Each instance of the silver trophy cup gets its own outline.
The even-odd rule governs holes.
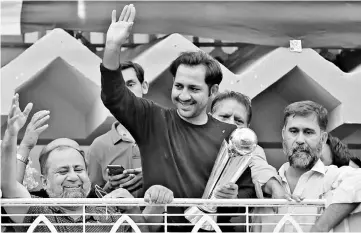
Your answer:
[[[230,182],[235,183],[250,164],[252,157],[252,152],[256,149],[258,141],[257,136],[254,131],[248,128],[241,128],[233,131],[229,139],[229,144],[224,140],[222,144],[204,192],[202,198],[207,199],[216,199],[213,194],[216,187],[224,185]],[[212,205],[205,205],[201,206],[194,206],[186,209],[185,214],[186,219],[195,225],[200,220],[204,214],[213,214],[217,212],[217,207]],[[213,230],[213,227],[206,221],[201,228],[208,231]],[[217,222],[217,215],[208,215],[216,222]]]

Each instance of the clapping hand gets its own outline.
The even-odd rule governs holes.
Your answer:
[[[27,126],[23,139],[20,146],[24,146],[30,150],[36,145],[39,138],[39,135],[43,132],[48,128],[48,124],[45,124],[48,120],[50,117],[50,111],[45,110],[41,110],[43,111],[36,112],[33,116],[30,122]]]
[[[8,133],[12,136],[16,136],[20,130],[25,124],[29,115],[29,114],[32,109],[33,105],[32,103],[28,103],[23,112],[21,110],[19,106],[19,95],[16,93],[13,98],[12,101],[11,109],[8,115],[7,128]]]

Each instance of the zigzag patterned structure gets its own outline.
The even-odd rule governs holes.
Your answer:
[[[51,139],[61,137],[68,137],[76,139],[83,139],[106,117],[101,114],[92,114],[103,107],[99,97],[100,95],[100,75],[99,66],[101,59],[94,54],[74,38],[63,30],[57,28],[39,40],[32,46],[7,65],[1,69],[2,83],[2,92],[1,96],[2,116],[1,124],[4,125],[10,107],[12,95],[17,91],[20,95],[20,107],[23,108],[29,102],[33,102],[34,106],[31,115],[39,110],[45,109],[50,110],[51,114],[48,130],[41,135],[42,139]]]
[[[309,99],[324,105],[330,112],[329,131],[351,143],[359,143],[361,136],[361,108],[357,108],[357,101],[361,99],[361,95],[358,89],[361,85],[361,70],[357,69],[350,73],[344,73],[331,63],[325,60],[312,49],[305,49],[300,53],[291,52],[285,48],[273,48],[254,46],[241,49],[233,54],[234,60],[229,66],[233,72],[222,66],[224,77],[221,86],[221,90],[232,90],[241,92],[253,98],[254,118],[251,125],[257,133],[261,142],[280,142],[280,133],[283,107],[294,101]],[[51,139],[59,137],[68,137],[81,140],[86,144],[91,143],[92,139],[108,130],[114,120],[108,111],[103,106],[100,99],[100,79],[99,66],[101,59],[91,52],[79,42],[61,29],[55,29],[6,66],[1,69],[2,81],[2,125],[4,124],[11,101],[12,96],[15,91],[20,93],[20,103],[22,107],[30,100],[34,103],[36,110],[47,109],[51,110],[50,128],[41,136],[45,139]],[[170,64],[181,52],[200,50],[194,44],[179,34],[173,34],[164,38],[148,44],[124,51],[122,55],[122,59],[137,62],[145,68],[145,78],[150,84],[150,92],[146,97],[168,107],[172,106],[170,95],[172,84],[172,77],[168,69]]]
[[[360,143],[361,131],[361,108],[357,107],[361,96],[359,89],[361,85],[361,71],[357,69],[350,73],[344,73],[337,67],[323,58],[318,53],[311,49],[305,49],[300,53],[290,52],[289,49],[283,48],[270,49],[261,47],[253,50],[251,55],[247,56],[248,60],[242,64],[231,64],[233,65],[229,68],[237,74],[237,80],[224,80],[220,88],[238,91],[252,97],[255,116],[252,124],[260,139],[259,140],[265,142],[274,142],[280,141],[280,130],[282,126],[282,112],[285,106],[295,101],[308,100],[312,100],[321,104],[327,108],[329,112],[329,120],[328,131],[342,139],[347,139],[351,143]],[[254,57],[257,59],[250,59]]]

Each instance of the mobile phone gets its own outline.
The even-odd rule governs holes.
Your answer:
[[[107,167],[109,170],[109,175],[113,176],[116,175],[122,174],[124,171],[125,170],[123,166],[119,165],[108,165]]]

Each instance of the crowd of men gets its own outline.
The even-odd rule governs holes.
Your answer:
[[[33,106],[29,103],[22,112],[19,106],[19,94],[14,95],[2,144],[1,170],[2,180],[1,184],[2,198],[74,198],[99,197],[99,189],[104,192],[104,198],[144,198],[146,202],[156,204],[170,204],[174,198],[201,198],[223,140],[228,138],[235,128],[250,127],[252,116],[251,100],[241,93],[231,92],[219,93],[218,89],[222,79],[222,72],[219,63],[209,55],[201,51],[183,53],[171,63],[170,70],[174,77],[171,98],[176,108],[166,108],[141,97],[148,92],[148,85],[144,78],[144,71],[140,65],[132,62],[120,63],[120,52],[131,31],[136,13],[133,4],[124,7],[117,21],[116,11],[112,11],[112,21],[108,30],[103,60],[100,66],[101,76],[101,100],[117,120],[108,133],[96,138],[86,154],[75,141],[67,138],[56,139],[44,147],[39,156],[42,190],[32,194],[23,184],[24,174],[31,149],[35,146],[40,134],[48,128],[47,122],[51,115],[49,111],[40,111],[34,114],[27,127],[22,141],[17,148],[18,133],[25,124]],[[353,156],[341,141],[327,133],[327,110],[318,103],[306,100],[288,105],[284,111],[282,135],[284,156],[289,160],[278,171],[268,163],[263,149],[259,145],[254,152],[252,162],[236,183],[228,183],[215,188],[214,197],[222,199],[253,198],[267,196],[295,201],[306,199],[327,199],[328,206],[318,218],[314,217],[310,220],[313,224],[301,227],[307,232],[328,232],[350,216],[360,217],[361,179],[360,159]],[[106,208],[89,206],[86,212],[94,215],[82,220],[82,207],[72,206],[6,206],[3,211],[11,215],[10,221],[16,223],[32,223],[39,214],[45,214],[51,223],[64,223],[55,227],[58,232],[83,232],[83,227],[73,223],[114,223],[120,217],[111,213],[129,214],[135,223],[163,223],[164,219],[159,215],[142,216],[138,214],[164,214],[164,206],[148,205],[144,209],[136,206]],[[189,222],[182,216],[176,216],[185,212],[183,207],[169,207],[168,213],[173,214],[167,218],[169,232],[190,232],[193,226],[183,225]],[[85,232],[110,232],[110,225],[88,224]],[[276,223],[280,220],[276,214],[252,219],[253,222]],[[246,211],[242,208],[220,207],[217,213],[241,213]],[[121,165],[126,169],[120,174],[110,173],[107,165]],[[139,225],[143,232],[164,230],[161,224],[155,226]],[[256,232],[273,232],[274,225],[266,225],[252,228]],[[254,212],[274,214],[275,209],[257,208]],[[217,219],[221,223],[229,223],[231,216],[222,216]],[[279,207],[277,213],[287,214],[290,209]],[[45,226],[38,226],[36,230],[40,232],[48,232]],[[314,214],[303,208],[299,208],[295,212]],[[231,226],[222,226],[223,231],[235,231]],[[18,226],[14,231],[26,231],[27,227]],[[211,114],[207,113],[207,103],[211,100]],[[130,231],[130,227],[122,226],[118,231]],[[98,215],[107,211],[110,215]],[[284,232],[292,232],[286,227]]]

